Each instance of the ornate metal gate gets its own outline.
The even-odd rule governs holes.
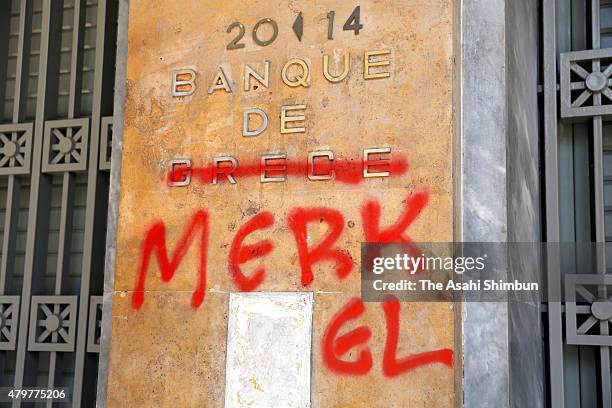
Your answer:
[[[595,255],[589,254],[577,246],[574,252],[565,252],[548,258],[548,285],[551,293],[564,293],[565,302],[550,302],[547,311],[548,336],[549,398],[551,407],[597,407],[612,408],[611,366],[612,280],[611,268],[612,256],[609,243],[612,238],[612,75],[612,3],[608,0],[543,0],[542,5],[543,116],[546,205],[546,237],[548,242],[597,242],[598,248]]]
[[[112,114],[117,11],[117,0],[0,0],[0,229],[1,233],[0,294],[0,387],[68,388],[71,395],[70,402],[73,407],[94,407],[98,360],[104,256]],[[37,406],[52,406],[38,402]]]

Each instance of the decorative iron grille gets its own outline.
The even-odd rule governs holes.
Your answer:
[[[612,144],[612,127],[609,122],[612,111],[612,2],[605,0],[574,1],[542,0],[542,66],[544,95],[542,114],[545,150],[546,224],[546,239],[550,242],[597,242],[598,248],[595,254],[577,250],[548,257],[548,288],[557,293],[565,289],[565,302],[549,302],[546,314],[548,325],[548,360],[549,406],[556,408],[571,407],[595,407],[612,408],[611,357],[612,336],[610,330],[612,315],[612,275],[609,267],[612,256],[610,241],[612,234],[612,156],[608,153]]]
[[[99,348],[105,236],[110,157],[118,0],[1,0],[0,5],[0,355],[0,387],[68,388],[72,397],[69,404],[75,407],[94,407],[95,403]]]

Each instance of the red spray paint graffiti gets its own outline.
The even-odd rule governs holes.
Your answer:
[[[372,354],[367,344],[372,334],[370,328],[366,326],[360,326],[348,332],[338,336],[341,329],[347,322],[357,319],[365,310],[362,300],[356,297],[350,300],[331,320],[324,333],[321,348],[323,360],[327,368],[336,374],[356,376],[369,374],[373,364]],[[442,349],[410,355],[398,360],[396,354],[399,338],[400,305],[394,298],[381,304],[385,315],[387,334],[383,357],[382,369],[385,376],[391,378],[416,369],[423,366],[440,363],[449,367],[453,367],[453,351],[449,349]],[[342,356],[359,346],[357,358],[351,361],[341,360]]]
[[[426,206],[430,196],[424,192],[420,192],[406,198],[404,207],[404,211],[396,222],[386,228],[382,229],[380,225],[381,211],[381,207],[379,202],[375,200],[368,200],[362,207],[361,212],[363,223],[365,242],[376,242],[380,243],[391,242],[412,242],[411,238],[406,235],[406,231],[419,215]]]
[[[436,363],[440,363],[452,368],[453,363],[453,351],[449,349],[443,349],[411,355],[398,360],[396,355],[399,338],[400,304],[396,299],[392,298],[388,301],[381,304],[385,315],[387,330],[387,335],[383,358],[382,370],[386,377],[394,377],[422,366]]]
[[[313,266],[318,263],[328,261],[335,262],[335,274],[341,280],[351,272],[354,265],[352,257],[345,251],[334,246],[343,232],[344,218],[338,210],[324,207],[304,208],[298,207],[289,212],[287,223],[294,236],[300,264],[302,285],[307,286],[314,281]],[[194,214],[180,238],[171,256],[169,256],[166,238],[166,225],[160,220],[147,230],[143,243],[141,264],[132,300],[133,309],[140,310],[144,301],[145,281],[152,255],[155,254],[163,283],[171,280],[191,245],[199,237],[199,270],[196,288],[192,297],[192,307],[197,308],[203,303],[206,286],[206,275],[209,232],[209,214],[203,209]],[[368,326],[359,326],[344,334],[340,333],[345,324],[359,318],[365,311],[363,302],[358,298],[353,298],[334,316],[325,330],[322,340],[322,358],[327,368],[336,374],[356,376],[369,374],[373,365],[372,353],[367,345],[373,334]],[[265,266],[260,266],[247,277],[240,267],[249,261],[266,256],[273,251],[274,245],[271,239],[261,240],[253,244],[244,244],[245,239],[255,231],[268,229],[274,225],[274,215],[269,212],[262,212],[249,219],[237,232],[232,242],[228,258],[228,269],[235,285],[240,291],[251,291],[257,289],[265,279]],[[392,378],[425,365],[442,364],[452,368],[453,362],[453,350],[441,349],[398,358],[396,354],[399,341],[399,330],[400,306],[395,298],[382,303],[387,333],[382,365],[383,375]],[[428,203],[428,193],[417,193],[406,198],[404,207],[396,222],[384,228],[380,226],[381,216],[380,202],[373,200],[366,201],[361,208],[361,215],[365,240],[372,242],[413,242],[406,232]],[[307,225],[315,222],[328,224],[328,232],[319,242],[309,246],[307,238]],[[341,358],[354,348],[359,348],[356,358],[349,361]]]
[[[348,253],[339,249],[333,247],[333,246],[343,231],[344,219],[342,215],[338,210],[326,208],[296,208],[289,213],[288,222],[290,228],[295,236],[301,269],[301,281],[302,285],[307,286],[312,283],[313,279],[312,266],[316,263],[324,261],[336,261],[336,274],[338,278],[343,279],[348,275],[353,267],[353,260]],[[310,249],[308,247],[307,238],[307,225],[312,222],[325,222],[330,227],[326,237],[318,244]]]
[[[142,258],[139,274],[133,295],[132,302],[133,308],[137,310],[141,308],[144,300],[144,284],[152,253],[155,251],[157,262],[160,268],[162,281],[167,282],[171,280],[196,235],[198,228],[201,232],[199,249],[200,259],[198,282],[192,297],[192,305],[195,309],[200,306],[204,299],[206,284],[206,275],[209,225],[208,212],[201,210],[194,214],[183,235],[179,240],[176,248],[170,260],[168,256],[166,241],[166,228],[163,221],[158,221],[148,230],[143,243]]]
[[[380,224],[381,214],[381,207],[379,202],[375,200],[370,200],[364,203],[361,209],[361,213],[364,232],[364,241],[372,243],[382,243],[397,242],[406,243],[401,247],[411,255],[418,256],[422,253],[418,247],[406,233],[411,224],[415,221],[420,214],[427,205],[429,200],[429,195],[424,192],[420,192],[408,197],[404,201],[404,210],[397,221],[391,225],[385,228],[381,228]],[[368,257],[374,257],[378,256],[378,250],[373,250],[368,252]]]
[[[368,342],[371,337],[371,330],[365,326],[360,326],[345,334],[338,336],[340,330],[344,324],[359,317],[364,311],[364,305],[360,298],[353,298],[333,317],[324,333],[322,343],[322,352],[323,360],[329,370],[337,374],[350,375],[366,375],[371,369],[373,364],[371,351],[367,348],[361,348],[356,359],[352,361],[341,360],[340,357],[345,354],[351,349],[363,345]]]
[[[353,258],[345,251],[334,247],[344,228],[344,218],[338,210],[324,207],[297,208],[290,211],[287,222],[295,237],[301,272],[301,281],[304,286],[310,285],[314,278],[312,268],[316,263],[327,261],[335,261],[335,274],[340,279],[346,278],[354,266]],[[163,221],[156,222],[146,233],[143,246],[141,264],[132,303],[135,310],[140,309],[144,300],[144,285],[152,255],[154,251],[161,273],[162,281],[167,282],[171,280],[192,242],[199,227],[201,231],[200,246],[200,263],[198,283],[192,299],[192,305],[196,308],[202,304],[205,292],[209,227],[208,212],[201,210],[194,214],[183,235],[179,240],[171,259],[168,256],[168,248],[166,244],[166,228]],[[239,266],[253,259],[265,256],[273,250],[273,242],[267,239],[251,245],[243,245],[244,239],[254,231],[271,227],[274,223],[274,216],[268,211],[255,216],[240,228],[233,241],[230,250],[228,266],[230,273],[237,288],[244,291],[256,290],[265,279],[265,270],[263,266],[256,270],[249,279],[244,274]],[[380,227],[380,204],[374,200],[367,201],[362,207],[361,213],[365,240],[369,242],[388,242],[393,239],[402,242],[412,242],[406,231],[419,215],[428,201],[428,193],[418,193],[406,198],[403,212],[395,223],[385,228]],[[329,231],[322,241],[310,247],[307,242],[307,225],[312,222],[326,222],[329,226]]]
[[[251,245],[244,245],[242,241],[251,233],[260,229],[266,229],[272,226],[274,222],[274,216],[269,212],[264,212],[254,216],[245,224],[239,230],[234,239],[230,250],[229,259],[229,269],[236,287],[242,291],[253,291],[262,283],[265,276],[265,268],[262,266],[255,271],[250,278],[246,277],[241,270],[240,265],[253,259],[262,257],[268,254],[272,251],[274,246],[271,240],[267,239]]]

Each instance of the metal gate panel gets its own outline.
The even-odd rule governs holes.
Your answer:
[[[2,236],[0,271],[0,382],[2,386],[51,388],[68,387],[72,395],[69,404],[75,407],[94,407],[99,347],[100,297],[102,291],[109,160],[110,131],[107,118],[112,118],[117,0],[7,0],[0,3],[0,229]],[[52,406],[50,402],[35,405]]]
[[[548,271],[549,289],[561,289],[566,293],[565,303],[549,303],[547,316],[550,328],[548,332],[550,401],[551,407],[612,407],[612,388],[610,377],[610,319],[597,311],[599,307],[609,305],[611,292],[609,249],[606,244],[610,240],[611,214],[607,199],[612,193],[609,188],[606,140],[611,129],[607,122],[612,114],[612,50],[604,47],[612,46],[612,15],[611,2],[603,0],[543,0],[544,127],[546,153],[545,162],[547,242],[595,242],[599,247],[593,252],[579,250],[558,254],[558,259],[549,259]]]

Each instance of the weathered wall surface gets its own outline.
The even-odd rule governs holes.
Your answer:
[[[341,28],[358,3],[339,1],[298,2],[292,1],[130,1],[127,90],[116,260],[107,407],[224,407],[228,296],[230,291],[314,291],[311,398],[313,407],[450,407],[454,398],[453,371],[448,362],[448,350],[453,348],[453,304],[401,304],[397,322],[394,304],[368,304],[351,320],[343,323],[337,317],[359,294],[359,246],[361,241],[410,239],[423,242],[452,240],[452,5],[450,0],[419,1],[415,0],[360,2],[360,34]],[[393,150],[389,177],[363,178],[362,149],[388,146]],[[334,152],[335,180],[312,181],[307,178],[307,153],[323,148]],[[369,326],[370,338],[341,352],[324,341],[325,334],[337,322],[341,322],[340,336],[359,326]],[[260,157],[268,153],[287,154],[287,181],[265,183],[260,182]],[[189,156],[195,169],[189,187],[168,187],[169,160]],[[284,64],[294,57],[304,60],[309,67],[308,86],[288,87],[280,76]],[[265,132],[256,137],[242,137],[243,111],[255,107],[267,112],[270,122]],[[172,97],[171,71],[186,68],[196,70],[196,91],[190,96]],[[289,125],[306,127],[305,132],[280,134],[281,106],[304,104],[306,120]],[[221,174],[219,184],[211,184],[213,157],[232,156],[239,162],[233,185]],[[268,17],[278,23],[278,37],[268,46],[255,45],[251,32],[258,20]],[[244,91],[243,79],[245,63],[263,73],[264,61],[270,61],[270,86]],[[371,68],[371,72],[390,72],[389,78],[364,79],[364,51],[389,51],[371,60],[390,60],[390,65]],[[313,279],[308,279],[304,254],[328,238],[327,261],[312,263]],[[238,256],[236,239],[249,221],[256,223],[245,244],[267,240],[264,246]],[[330,70],[335,76],[342,71],[344,53],[350,53],[350,69],[344,80],[332,84],[323,74],[323,55],[329,55]],[[225,49],[240,30],[226,31],[235,20],[245,25],[244,49]],[[231,92],[223,89],[207,92],[221,66]],[[372,362],[342,371],[336,361],[358,361],[369,350]],[[304,19],[301,42],[291,28],[300,11]],[[329,11],[335,11],[333,39],[327,39]],[[264,22],[258,32],[261,39],[270,38],[270,24]],[[400,323],[396,357],[389,341]],[[346,276],[338,277],[339,263],[350,258]],[[143,292],[137,290],[142,272],[146,273]],[[427,358],[404,359],[425,352]],[[289,80],[300,72],[290,68]]]

